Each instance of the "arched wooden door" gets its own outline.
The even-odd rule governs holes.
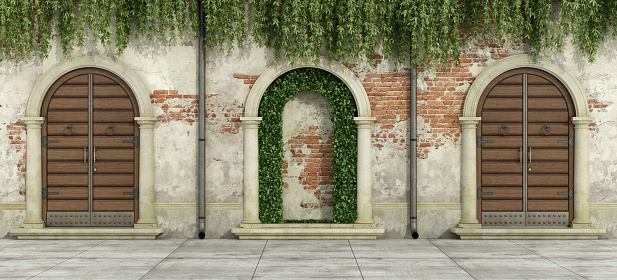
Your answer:
[[[86,68],[73,71],[59,78],[50,88],[43,102],[41,116],[46,118],[42,130],[43,216],[47,226],[101,226],[106,227],[133,226],[138,217],[138,177],[139,131],[134,119],[139,113],[136,99],[127,84],[114,74],[100,69]]]
[[[484,226],[568,226],[573,216],[573,147],[574,131],[571,119],[574,115],[574,107],[570,96],[565,87],[554,77],[538,69],[524,68],[510,71],[498,76],[485,90],[479,102],[477,116],[481,116],[481,122],[477,131],[478,189],[478,217]]]

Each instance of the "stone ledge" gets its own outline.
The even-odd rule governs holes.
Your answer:
[[[573,228],[485,228],[466,228],[452,227],[450,231],[460,236],[460,239],[542,239],[598,239],[599,236],[606,233],[606,229],[596,228],[577,229]]]
[[[375,239],[386,231],[384,228],[377,227],[369,228],[354,228],[354,224],[325,224],[307,223],[305,224],[297,223],[291,224],[258,224],[252,225],[242,224],[238,227],[232,229],[231,232],[237,235],[241,239],[263,240],[270,239],[300,239],[304,240],[317,239],[341,239],[345,240],[364,239]]]
[[[125,228],[121,227],[113,228],[88,228],[47,227],[43,228],[14,228],[10,230],[11,234],[16,235],[20,239],[38,240],[65,239],[154,239],[159,235],[165,231],[165,228],[140,229],[136,228]]]

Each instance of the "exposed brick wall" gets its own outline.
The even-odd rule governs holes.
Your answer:
[[[8,135],[11,147],[14,147],[16,152],[23,154],[22,158],[18,161],[17,167],[20,172],[22,172],[22,176],[26,177],[25,176],[26,168],[26,141],[25,137],[26,133],[26,125],[23,121],[19,121],[15,123],[7,126]],[[20,194],[25,195],[25,191],[24,193],[20,192]],[[24,136],[24,138],[21,137]]]
[[[162,108],[164,115],[158,118],[158,122],[183,121],[192,123],[197,119],[198,103],[198,95],[189,95],[179,94],[177,90],[154,90],[150,97],[153,104]]]
[[[244,105],[236,100],[232,104],[226,103],[221,103],[217,102],[219,94],[214,94],[206,96],[206,102],[207,106],[206,115],[207,120],[211,123],[220,126],[221,132],[226,133],[235,134],[239,133],[241,125],[240,117],[242,117],[244,113]]]
[[[333,175],[332,170],[333,149],[332,134],[324,144],[322,136],[319,134],[317,126],[312,126],[307,130],[303,131],[299,134],[288,141],[292,164],[302,165],[303,169],[298,178],[291,178],[288,171],[290,163],[285,160],[283,162],[283,179],[287,178],[293,180],[297,179],[306,191],[312,192],[320,203],[302,203],[301,208],[312,208],[317,209],[333,205],[332,198]],[[288,183],[283,183],[283,188],[289,188]],[[311,151],[305,154],[302,149]]]
[[[597,112],[604,112],[608,111],[605,109],[610,105],[602,103],[596,99],[588,99],[588,103],[589,111],[590,113]],[[596,133],[600,132],[599,131],[599,127],[598,127],[596,122],[594,121],[590,123],[590,131]],[[593,138],[594,134],[592,134]]]

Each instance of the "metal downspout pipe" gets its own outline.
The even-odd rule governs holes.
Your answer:
[[[198,202],[199,238],[204,240],[205,236],[205,60],[204,37],[204,18],[203,1],[199,0],[199,32],[198,55],[198,94],[199,98],[198,115],[198,182]]]
[[[419,235],[417,231],[417,69],[415,64],[410,67],[410,125],[411,134],[410,135],[411,140],[410,155],[410,227],[411,235],[413,239],[417,239]]]

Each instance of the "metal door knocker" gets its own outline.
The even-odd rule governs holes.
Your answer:
[[[504,125],[501,126],[498,131],[500,135],[505,136],[509,134],[510,130],[508,126],[504,124]]]
[[[111,136],[115,135],[116,131],[116,129],[113,124],[110,124],[106,129],[105,131],[106,135]]]
[[[70,136],[74,133],[74,129],[71,124],[69,124],[65,127],[64,131],[63,131],[66,136]]]
[[[548,136],[550,135],[552,131],[551,127],[547,124],[545,124],[541,131],[542,132],[544,136]]]

